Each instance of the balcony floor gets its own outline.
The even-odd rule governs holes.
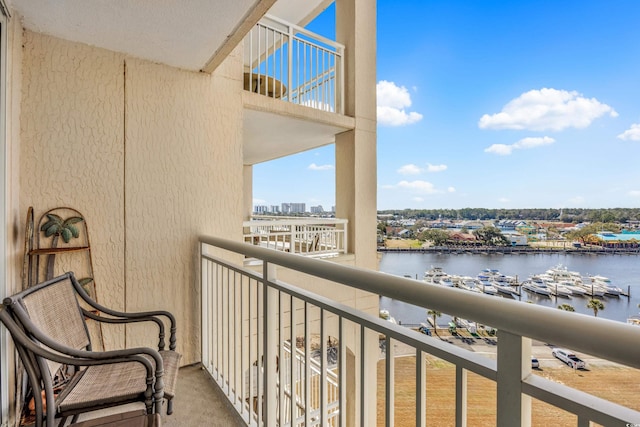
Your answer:
[[[211,378],[207,371],[198,364],[181,368],[179,374],[176,395],[174,399],[174,412],[171,416],[163,415],[163,427],[194,426],[228,427],[239,426],[245,426],[240,417],[219,388]]]
[[[246,426],[235,410],[212,379],[206,370],[202,369],[200,364],[180,368],[178,379],[176,394],[174,398],[174,412],[171,416],[162,415],[162,427],[206,426],[211,427],[225,427]],[[80,421],[96,418],[122,412],[126,412],[144,408],[144,404],[131,404],[123,406],[93,412],[80,417]]]

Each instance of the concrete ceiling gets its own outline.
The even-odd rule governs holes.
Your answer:
[[[238,44],[249,30],[266,11],[293,23],[304,25],[330,4],[331,0],[239,0],[11,0],[11,6],[22,18],[24,27],[29,30],[69,40],[128,54],[137,57],[189,70],[203,70],[208,64],[216,62],[216,56],[225,55]]]
[[[335,142],[335,135],[351,128],[347,126],[333,125],[261,111],[245,109],[244,116],[244,164],[251,165],[275,159],[333,143]]]

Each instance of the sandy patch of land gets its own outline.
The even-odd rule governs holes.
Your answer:
[[[587,369],[574,371],[551,355],[551,347],[540,343],[533,343],[532,353],[540,361],[540,369],[534,369],[532,373],[634,409],[640,411],[640,370],[624,367],[615,363],[583,355],[581,356],[587,363]],[[426,393],[427,404],[426,423],[430,426],[455,426],[455,366],[438,358],[428,355],[426,359],[426,374],[427,378]],[[415,354],[408,348],[398,344],[395,349],[396,356],[395,363],[395,426],[415,425],[415,357],[409,354]],[[468,426],[496,426],[496,384],[469,372],[468,379]],[[539,401],[532,400],[532,426],[552,426],[576,425],[577,421],[575,416]],[[378,426],[384,425],[385,415],[385,392],[384,387],[385,365],[383,358],[378,364]],[[447,337],[453,340],[452,345],[466,346],[470,349],[491,358],[495,358],[496,346],[485,342],[472,345]]]

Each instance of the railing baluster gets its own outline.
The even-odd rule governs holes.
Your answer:
[[[365,361],[366,357],[365,344],[366,340],[365,329],[364,325],[360,325],[360,354],[358,355],[359,359],[360,367],[360,388],[359,392],[360,412],[361,427],[365,427],[368,425],[367,414],[365,406],[366,386]]]
[[[281,364],[285,365],[284,350],[284,346],[285,322],[283,298],[285,296],[279,291],[277,291],[277,297],[278,328],[275,342],[277,343],[278,355],[276,361],[275,367],[278,380],[277,388],[278,392],[278,399],[276,403],[276,417],[278,425],[282,425],[284,412],[284,408],[280,408],[285,400],[285,390],[286,386],[284,374],[287,368],[284,365],[281,369]]]
[[[456,427],[466,427],[467,423],[467,370],[457,364],[456,369],[456,402],[455,400],[456,415],[455,419]]]
[[[385,402],[385,410],[386,420],[385,425],[388,427],[394,427],[394,394],[395,372],[394,363],[395,359],[393,342],[388,334],[385,338],[386,355],[385,353],[385,391],[386,395]]]
[[[291,374],[290,385],[291,412],[290,414],[291,426],[293,427],[297,416],[298,389],[297,384],[298,379],[296,362],[297,350],[297,337],[296,333],[297,319],[296,305],[297,307],[297,299],[290,295],[290,340],[291,344],[290,367]]]
[[[346,346],[343,332],[344,326],[344,319],[339,315],[338,322],[338,343],[339,347],[338,352],[339,360],[338,369],[339,391],[339,427],[346,427],[347,423],[346,384],[347,383],[346,376]]]
[[[416,349],[416,427],[426,427],[426,361],[424,352],[419,349]]]
[[[327,361],[327,342],[328,338],[326,333],[325,316],[325,311],[321,308],[319,317],[320,323],[320,368],[321,372],[320,377],[320,425],[327,425],[327,368],[328,370]]]
[[[309,414],[311,407],[311,402],[310,395],[311,391],[310,376],[310,348],[309,344],[311,332],[310,330],[309,313],[309,305],[305,300],[304,307],[304,320],[305,338],[304,342],[305,352],[304,374],[305,382],[305,402],[304,406],[305,414],[305,427],[310,425],[310,419]]]

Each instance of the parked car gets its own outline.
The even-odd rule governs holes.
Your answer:
[[[586,366],[585,362],[579,358],[572,352],[568,350],[559,348],[554,348],[552,351],[552,355],[565,363],[573,369],[584,369]]]
[[[534,368],[539,368],[539,362],[537,358],[532,356],[531,359],[531,367]]]

